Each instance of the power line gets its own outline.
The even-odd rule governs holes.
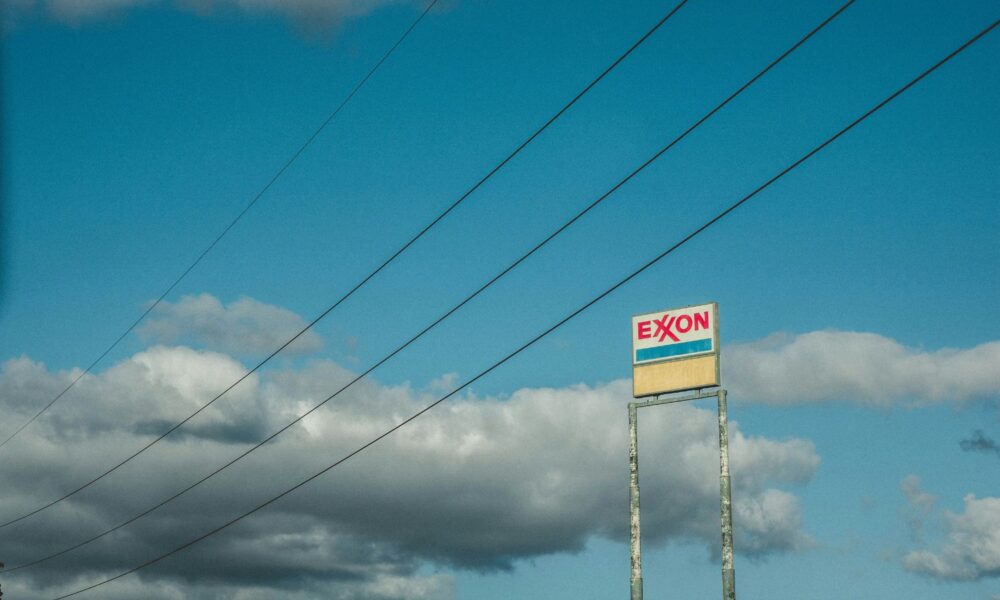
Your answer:
[[[689,0],[681,0],[676,6],[556,113],[506,157],[441,213],[374,270],[293,336],[215,397],[128,457],[111,467],[101,474],[60,497],[31,511],[0,524],[2,528],[30,517],[67,499],[104,478],[146,451],[206,409],[252,374],[258,370],[320,321],[374,277],[462,203],[466,199],[518,154],[633,52],[674,15]]]
[[[803,37],[703,116],[620,181],[533,247],[527,252],[415,335],[329,396],[270,435],[206,476],[166,499],[114,527],[65,549],[30,562],[12,567],[9,571],[24,569],[68,553],[105,536],[134,522],[176,499],[236,463],[290,428],[384,364],[464,306],[514,269],[610,196],[752,85],[847,9],[855,0],[849,0]]]
[[[4,446],[31,424],[69,391],[101,361],[157,307],[166,297],[215,247],[315,140],[319,135],[411,33],[436,4],[439,0],[431,0],[419,16],[354,87],[345,98],[312,133],[309,137],[270,179],[265,185],[237,215],[198,256],[160,295],[142,314],[60,392],[24,423],[0,443],[0,449]]]
[[[705,223],[610,287],[556,323],[463,384],[420,410],[335,462],[254,508],[199,536],[169,551],[119,574],[92,585],[58,597],[53,600],[62,600],[106,584],[154,564],[207,538],[252,515],[354,457],[408,424],[499,367],[615,291],[706,230],[832,143],[994,29],[1000,24],[997,20],[846,126]]]

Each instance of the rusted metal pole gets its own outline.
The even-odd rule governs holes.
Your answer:
[[[629,458],[630,480],[629,494],[630,512],[630,596],[631,600],[643,600],[643,586],[641,566],[640,515],[638,469],[637,416],[637,408],[635,403],[629,403],[628,407],[629,415],[629,430],[630,434],[629,447]]]
[[[731,492],[728,453],[728,424],[726,390],[719,389],[718,396],[720,463],[721,532],[722,538],[722,578],[723,600],[735,600],[735,583],[733,559],[733,538],[731,496]]]

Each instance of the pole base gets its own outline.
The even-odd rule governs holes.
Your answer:
[[[631,580],[631,589],[630,600],[643,600],[643,580],[640,576],[640,578]]]

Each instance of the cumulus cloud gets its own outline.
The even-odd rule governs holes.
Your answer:
[[[383,6],[395,4],[414,4],[412,0],[172,0],[25,0],[5,0],[5,10],[10,18],[18,18],[37,11],[59,22],[79,26],[122,15],[131,9],[145,6],[164,5],[206,16],[226,13],[235,11],[253,16],[275,15],[287,19],[308,33],[321,33],[331,30],[347,19],[363,16]]]
[[[242,298],[225,305],[209,293],[196,296],[185,296],[175,303],[162,301],[138,330],[145,339],[171,344],[178,342],[194,342],[221,351],[239,355],[262,355],[271,353],[306,326],[306,322],[292,311],[249,298]],[[282,352],[292,354],[305,354],[321,349],[323,342],[319,335],[311,330],[306,332]]]
[[[627,536],[626,402],[630,399],[630,384],[623,380],[602,385],[523,389],[506,398],[461,397],[440,407],[357,458],[234,527],[137,575],[107,586],[101,597],[368,598],[448,598],[454,594],[450,575],[428,575],[428,569],[509,569],[519,560],[548,554],[580,551],[592,536],[624,541]],[[5,574],[5,586],[19,599],[45,598],[139,563],[235,516],[344,455],[428,403],[439,393],[366,380],[243,462],[161,510],[90,546],[29,569]],[[24,432],[0,465],[0,518],[17,515],[59,495],[151,439],[151,422],[176,420],[243,369],[231,355],[158,345],[80,381],[72,398]],[[46,513],[7,528],[0,538],[0,554],[10,567],[48,554],[124,520],[204,475],[243,449],[233,444],[259,438],[342,385],[353,373],[330,361],[314,360],[307,365],[259,374],[190,423],[190,434],[158,447],[99,484]],[[717,425],[714,406],[677,405],[643,418],[640,430],[644,538],[651,545],[673,540],[703,545],[713,556],[719,543]],[[761,557],[808,547],[798,498],[779,487],[809,482],[820,462],[810,441],[774,440],[745,434],[733,423],[730,435],[736,548],[742,557]],[[64,385],[74,372],[52,372],[28,357],[7,361],[0,372],[0,411],[18,420]]]
[[[907,570],[943,580],[966,581],[1000,577],[1000,497],[977,498],[970,494],[964,498],[964,512],[960,514],[945,511],[948,534],[947,540],[938,552],[923,550],[910,552],[904,558],[904,565]]]
[[[95,376],[87,375],[74,387],[73,396],[45,415],[39,435],[51,440],[84,440],[109,434],[158,435],[170,425],[184,418],[230,385],[247,371],[243,365],[227,355],[181,347],[155,346],[139,353]],[[190,436],[207,438],[218,442],[245,440],[258,437],[267,423],[266,407],[262,406],[258,391],[259,380],[256,374],[250,376],[200,415],[198,419],[176,433],[179,439]],[[5,361],[0,372],[0,395],[11,410],[9,422],[17,422],[17,415],[27,417],[66,387],[78,374],[79,370],[51,373],[42,365],[25,357]]]
[[[891,339],[872,333],[833,331],[819,331],[796,335],[775,335],[753,343],[731,345],[724,349],[723,366],[725,378],[734,398],[773,404],[815,403],[829,401],[850,401],[873,406],[887,406],[900,401],[917,404],[948,401],[959,402],[1000,395],[1000,342],[990,342],[966,349],[946,349],[926,351],[906,347]]]

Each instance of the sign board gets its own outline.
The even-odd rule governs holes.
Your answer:
[[[720,385],[719,369],[718,314],[716,302],[633,316],[632,325],[633,396],[639,397]]]

